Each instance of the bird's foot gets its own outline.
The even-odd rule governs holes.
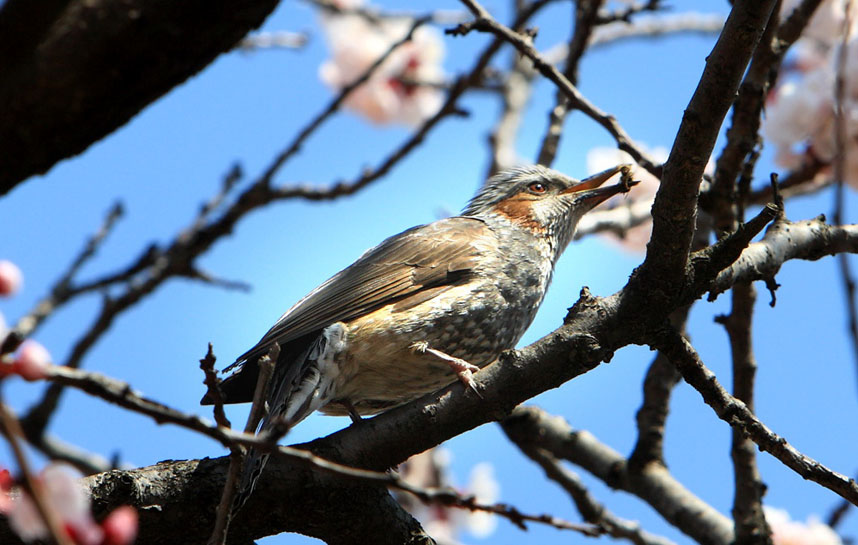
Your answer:
[[[481,370],[479,367],[470,363],[463,359],[451,356],[441,351],[429,347],[427,341],[419,341],[412,344],[411,348],[420,353],[428,353],[447,363],[463,384],[474,392],[478,397],[482,398],[478,388],[479,384],[473,379],[473,374]]]
[[[343,399],[338,401],[346,410],[354,425],[363,420],[361,416],[353,405],[350,400]]]

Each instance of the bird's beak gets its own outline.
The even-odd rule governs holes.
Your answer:
[[[586,202],[593,207],[604,201],[615,194],[628,192],[630,188],[640,182],[630,180],[629,173],[632,165],[627,164],[621,164],[589,177],[561,192],[561,194],[570,195],[574,195],[578,202]],[[621,172],[624,174],[620,182],[614,185],[605,187],[599,187],[605,182],[615,175]]]

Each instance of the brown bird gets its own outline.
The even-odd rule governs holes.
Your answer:
[[[287,430],[317,409],[331,415],[371,415],[405,403],[459,379],[477,391],[472,374],[495,360],[502,351],[513,348],[531,323],[550,283],[555,263],[573,237],[578,221],[586,212],[613,195],[629,191],[628,167],[618,166],[579,182],[551,169],[536,165],[502,172],[489,179],[460,215],[403,231],[364,253],[357,261],[328,280],[290,308],[258,342],[223,372],[235,371],[220,384],[226,403],[251,402],[259,371],[258,360],[277,342],[281,350],[268,388],[267,415],[260,428],[264,431],[276,423]],[[268,457],[255,452],[249,458],[236,508],[247,499]],[[598,187],[621,170],[624,179],[614,186]]]

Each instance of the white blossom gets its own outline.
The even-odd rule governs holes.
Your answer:
[[[444,54],[443,44],[436,30],[421,26],[414,32],[411,40],[400,46],[377,68],[369,79],[346,98],[345,106],[377,123],[399,123],[415,126],[435,114],[443,104],[443,92],[436,87],[445,80],[441,65]],[[321,21],[331,53],[331,58],[320,67],[320,79],[337,92],[355,81],[396,43],[405,37],[411,25],[409,20],[400,18],[371,21],[356,14],[328,14],[322,16]]]

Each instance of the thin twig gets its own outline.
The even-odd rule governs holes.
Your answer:
[[[297,50],[302,48],[309,42],[309,36],[305,33],[281,31],[275,32],[258,32],[248,36],[239,42],[237,48],[243,52],[247,53],[262,49],[278,49]]]
[[[584,519],[603,528],[607,534],[615,538],[625,539],[637,545],[675,545],[672,541],[664,537],[652,534],[642,529],[639,522],[620,518],[609,510],[601,503],[594,498],[575,473],[567,469],[548,451],[541,449],[526,449],[524,453],[543,468],[547,477],[556,482],[569,494]]]
[[[779,192],[786,198],[815,193],[827,187],[833,182],[829,179],[819,176],[828,165],[813,157],[807,157],[806,161],[799,167],[783,176],[778,185]],[[763,204],[772,201],[772,186],[768,183],[748,193],[746,204]]]
[[[593,0],[575,3],[575,13],[574,30],[568,44],[565,64],[563,75],[571,85],[578,85],[578,66],[585,52],[595,27],[599,24],[599,12],[605,0]],[[537,157],[537,162],[543,165],[550,166],[556,156],[564,122],[569,113],[575,108],[575,103],[570,104],[566,97],[566,93],[558,87],[555,94],[555,105],[550,111],[548,124]]]
[[[463,20],[466,15],[460,11],[448,10],[437,10],[427,14],[419,15],[409,12],[383,11],[372,6],[353,5],[347,6],[334,0],[304,0],[325,12],[340,15],[353,15],[358,16],[373,24],[379,24],[387,20],[406,20],[411,21],[418,18],[425,18],[435,24],[442,25],[457,24]]]
[[[678,333],[668,328],[663,328],[652,345],[666,354],[682,374],[684,379],[700,393],[706,403],[711,406],[719,418],[740,430],[762,450],[767,452],[804,478],[817,483],[855,504],[858,504],[858,484],[853,480],[828,468],[817,461],[801,453],[780,436],[774,433],[753,414],[744,403],[726,392],[714,375],[704,364],[691,344]]]
[[[111,461],[98,454],[86,451],[46,433],[39,436],[35,442],[28,440],[29,444],[51,460],[65,462],[71,465],[85,475],[93,475],[114,469],[118,465],[118,461]]]
[[[244,429],[245,433],[256,433],[259,424],[266,412],[266,401],[270,387],[269,383],[274,371],[275,366],[280,354],[280,348],[279,343],[275,342],[264,356],[258,360],[259,372],[255,388],[251,407],[246,424]]]
[[[724,17],[719,14],[682,13],[638,18],[631,24],[622,22],[612,23],[597,28],[591,37],[590,44],[591,48],[613,44],[624,40],[690,33],[710,35],[719,33],[724,26]]]
[[[278,154],[261,176],[261,180],[266,184],[270,183],[274,176],[286,161],[299,151],[306,140],[322,124],[339,109],[342,104],[351,93],[369,80],[381,65],[398,49],[411,40],[415,31],[429,21],[429,17],[422,17],[414,20],[405,36],[401,39],[391,44],[385,52],[356,79],[341,89],[339,94],[333,99],[321,114],[317,116],[297,134],[293,140],[282,152]]]
[[[231,423],[225,415],[223,394],[220,387],[220,381],[215,370],[216,357],[214,356],[212,343],[208,343],[207,353],[203,358],[199,360],[201,369],[204,373],[204,383],[207,388],[207,395],[212,399],[213,405],[213,414],[217,425],[226,428],[231,428]]]
[[[853,15],[852,2],[847,2],[845,8],[846,12],[843,23],[841,41],[836,58],[835,98],[834,111],[834,139],[836,152],[833,161],[833,177],[836,183],[835,200],[833,218],[835,224],[843,223],[845,207],[845,178],[848,155],[852,151],[848,137],[846,115],[848,106],[845,101],[846,85],[846,70]],[[852,272],[848,254],[840,254],[838,258],[839,269],[845,293],[845,302],[848,319],[847,323],[856,369],[856,380],[858,380],[858,302],[856,302],[856,283]]]
[[[615,11],[611,12],[606,12],[600,13],[598,18],[595,22],[600,25],[617,22],[630,23],[633,16],[639,13],[650,11],[657,11],[665,8],[660,0],[647,0],[646,2],[638,3],[633,3]]]
[[[101,245],[124,214],[124,209],[121,202],[117,202],[110,209],[98,230],[89,239],[67,269],[52,287],[49,294],[40,300],[33,309],[19,320],[14,328],[23,338],[31,336],[43,321],[58,308],[80,293],[80,291],[72,287],[73,280],[84,264],[94,257]]]
[[[659,178],[662,172],[658,164],[636,144],[632,140],[614,117],[600,110],[581,94],[576,87],[551,64],[547,62],[533,46],[529,38],[496,21],[476,0],[461,0],[475,16],[475,20],[447,30],[448,34],[463,35],[473,30],[489,32],[512,44],[518,51],[532,60],[537,70],[561,89],[573,106],[605,128],[615,139],[620,149],[629,153],[638,164]]]
[[[491,151],[491,161],[486,178],[490,177],[499,171],[513,166],[518,163],[515,141],[520,128],[525,108],[531,96],[533,88],[532,84],[536,73],[530,60],[520,55],[514,55],[511,60],[511,66],[500,88],[500,93],[502,109],[494,129],[488,138]],[[523,7],[523,0],[514,3],[519,12]]]

